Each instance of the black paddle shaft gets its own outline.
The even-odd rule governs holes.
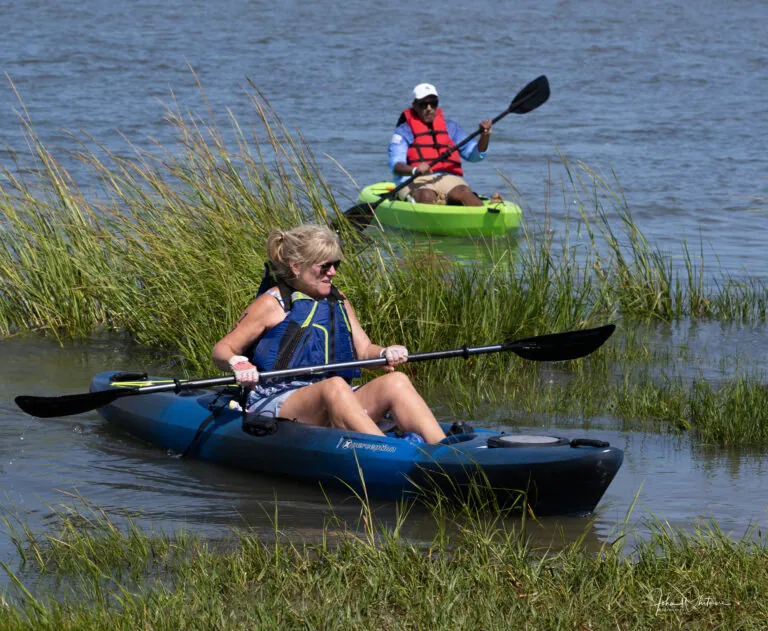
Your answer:
[[[496,123],[510,113],[516,113],[523,114],[529,112],[543,104],[549,98],[550,92],[548,81],[546,75],[542,75],[525,86],[516,96],[508,108],[493,119],[492,124]],[[388,199],[393,198],[396,193],[413,182],[420,175],[416,174],[408,178],[374,202],[359,205],[346,212],[349,213],[359,206],[368,205],[371,211]],[[478,128],[475,132],[467,136],[464,140],[442,152],[439,156],[428,163],[430,167],[438,163],[454,152],[458,150],[477,136],[482,132],[482,128]]]
[[[511,351],[523,358],[534,361],[565,361],[585,356],[597,350],[613,333],[616,325],[610,324],[597,328],[538,336],[495,345],[474,347],[463,346],[457,349],[416,353],[408,357],[408,363],[456,357],[469,357],[475,355],[507,351]],[[177,392],[197,388],[230,385],[235,383],[235,376],[228,376],[185,381],[175,380],[171,383],[156,384],[137,388],[117,388],[85,393],[52,397],[44,397],[24,395],[15,398],[16,404],[26,413],[41,418],[59,417],[82,413],[105,406],[122,397],[162,392]],[[340,371],[345,369],[384,366],[387,362],[385,357],[371,359],[261,372],[260,379],[280,378]]]

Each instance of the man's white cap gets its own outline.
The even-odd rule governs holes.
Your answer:
[[[433,96],[438,97],[438,92],[434,85],[426,83],[422,83],[415,86],[413,90],[413,100],[417,101],[425,98],[429,96]]]

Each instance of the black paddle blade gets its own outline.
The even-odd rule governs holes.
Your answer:
[[[373,206],[368,203],[360,203],[345,211],[344,214],[346,218],[355,229],[360,230],[364,230],[371,223],[374,213]]]
[[[575,359],[586,356],[600,348],[615,330],[615,325],[610,324],[600,327],[591,329],[532,337],[520,340],[504,345],[505,350],[511,350],[524,359],[535,361],[563,361]]]
[[[525,114],[539,107],[547,101],[550,95],[550,90],[548,80],[545,74],[533,80],[516,95],[511,104],[508,111],[519,114]]]
[[[119,397],[135,392],[135,389],[116,389],[54,397],[43,397],[23,395],[15,398],[15,402],[20,409],[30,415],[40,418],[50,418],[78,414],[94,410],[107,405]]]

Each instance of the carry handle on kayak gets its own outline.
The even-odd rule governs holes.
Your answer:
[[[538,336],[495,345],[472,347],[464,346],[456,349],[418,353],[408,356],[408,363],[458,357],[468,358],[474,355],[511,351],[525,359],[535,361],[563,361],[583,357],[597,350],[613,333],[616,325],[611,324],[596,328]],[[59,417],[82,413],[103,407],[121,397],[163,392],[178,392],[191,389],[235,384],[234,376],[219,377],[193,380],[175,380],[171,382],[140,387],[120,388],[78,394],[49,397],[22,395],[15,398],[15,403],[26,413],[39,418]],[[387,365],[386,357],[313,366],[260,372],[260,379],[295,377],[338,371],[354,368],[372,368]]]
[[[546,102],[551,94],[547,78],[544,74],[529,83],[516,95],[508,108],[493,119],[492,124],[496,123],[510,113],[525,114],[537,108]],[[360,203],[350,208],[343,214],[358,227],[363,228],[370,223],[375,208],[388,199],[392,199],[396,193],[413,182],[420,175],[416,174],[408,178],[373,202]],[[442,161],[452,153],[458,150],[481,133],[483,129],[479,128],[474,132],[467,136],[463,141],[445,150],[436,158],[428,162],[430,167]]]

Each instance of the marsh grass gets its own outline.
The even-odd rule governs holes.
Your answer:
[[[262,271],[264,238],[274,227],[289,227],[306,220],[328,223],[339,209],[308,147],[285,127],[255,86],[251,96],[257,123],[246,131],[230,113],[222,123],[209,108],[206,119],[168,107],[166,121],[175,131],[177,146],[141,150],[125,142],[130,153],[114,153],[87,136],[81,140],[81,150],[65,157],[81,162],[92,173],[90,190],[82,191],[56,156],[43,145],[24,109],[21,116],[32,165],[3,169],[1,190],[0,330],[7,334],[32,329],[64,337],[85,336],[100,326],[124,332],[143,343],[185,352],[194,371],[208,366],[208,349],[236,318],[257,287]],[[437,347],[449,339],[470,343],[542,330],[559,330],[622,316],[670,321],[683,317],[704,317],[754,322],[765,320],[766,288],[758,281],[738,282],[726,276],[712,286],[705,283],[703,252],[695,257],[683,242],[686,277],[679,277],[669,257],[649,244],[632,218],[617,179],[610,181],[581,163],[571,163],[561,155],[567,177],[563,185],[564,202],[575,201],[579,216],[566,219],[564,234],[548,228],[549,217],[530,218],[542,230],[524,230],[514,247],[496,250],[491,261],[477,267],[454,265],[434,251],[395,252],[386,236],[375,245],[359,239],[342,219],[337,220],[346,242],[346,265],[338,280],[357,306],[365,323],[383,337],[403,337],[424,347]]]
[[[191,534],[171,536],[147,532],[130,522],[120,525],[98,508],[86,505],[78,511],[64,510],[47,534],[21,534],[18,547],[36,549],[19,568],[2,565],[12,582],[0,600],[0,627],[11,630],[28,628],[151,629],[353,628],[408,629],[702,628],[759,629],[768,615],[765,587],[768,582],[768,557],[764,541],[752,530],[741,541],[728,537],[713,523],[702,523],[692,532],[679,531],[652,517],[647,524],[648,534],[627,548],[631,533],[625,525],[595,551],[586,550],[583,538],[553,546],[535,545],[522,527],[488,513],[435,511],[436,528],[433,540],[419,543],[406,539],[397,525],[392,529],[372,522],[364,529],[330,529],[320,543],[289,542],[277,529],[273,537],[245,530],[233,531],[219,544]]]
[[[704,379],[654,374],[647,369],[632,373],[623,373],[608,362],[600,364],[593,361],[587,366],[572,368],[550,367],[543,369],[520,363],[507,366],[507,376],[471,378],[476,372],[481,375],[497,370],[501,366],[462,366],[463,381],[447,388],[438,382],[425,386],[424,393],[428,400],[443,402],[439,412],[447,418],[459,418],[472,421],[481,419],[485,424],[530,427],[537,424],[536,419],[551,424],[555,418],[557,427],[619,429],[627,431],[648,431],[689,435],[699,443],[732,447],[765,447],[768,443],[768,391],[763,374],[741,375],[714,385]]]
[[[704,242],[699,242],[694,250],[686,238],[681,239],[679,254],[665,252],[650,243],[634,220],[617,175],[612,170],[609,176],[595,171],[581,161],[572,162],[560,153],[565,173],[563,200],[566,211],[574,204],[580,217],[572,234],[566,232],[561,250],[579,252],[580,268],[576,274],[588,273],[602,304],[613,308],[631,320],[657,320],[669,323],[686,318],[692,320],[707,318],[730,322],[765,322],[768,289],[764,283],[745,274],[743,279],[717,272],[705,264]],[[588,255],[578,247],[570,245],[571,241],[582,244],[586,237]]]
[[[577,207],[576,217],[567,216],[563,229],[553,230],[548,215],[533,216],[513,242],[490,247],[482,265],[455,264],[436,249],[402,247],[386,236],[374,242],[357,234],[344,220],[312,154],[298,134],[285,128],[266,100],[253,85],[254,124],[245,129],[229,112],[221,121],[209,108],[204,118],[169,105],[166,118],[175,131],[177,145],[141,150],[126,142],[126,152],[118,153],[85,136],[80,150],[61,159],[76,160],[91,173],[88,190],[80,189],[58,156],[44,146],[23,106],[21,112],[30,162],[0,170],[0,335],[40,332],[61,339],[87,337],[102,330],[125,336],[140,344],[182,357],[184,377],[211,374],[210,348],[234,323],[257,290],[262,275],[265,237],[273,229],[310,221],[327,224],[335,220],[345,242],[345,264],[337,279],[372,339],[384,343],[402,342],[414,351],[494,343],[542,333],[593,326],[618,319],[624,332],[598,353],[558,370],[584,387],[567,389],[572,412],[587,413],[606,398],[581,377],[587,371],[608,375],[608,366],[622,374],[634,363],[658,359],[661,351],[650,351],[633,332],[636,322],[708,319],[746,323],[765,323],[768,292],[762,282],[726,277],[706,281],[702,244],[697,255],[683,242],[683,272],[672,265],[672,258],[651,245],[634,222],[616,177],[608,178],[561,156],[567,177],[561,187],[565,208]],[[421,387],[444,382],[467,401],[476,392],[510,391],[525,409],[559,406],[537,379],[537,369],[511,356],[496,355],[465,362],[427,362],[408,368]],[[739,387],[712,389],[718,408],[727,400],[735,417],[747,417],[761,396],[757,382]],[[651,381],[643,386],[660,407],[647,409],[653,417],[669,418],[663,406],[678,395]],[[628,392],[620,380],[602,378],[617,399]],[[764,440],[763,420],[757,429],[746,428],[745,440]],[[695,426],[704,414],[695,413],[678,427]],[[621,409],[641,411],[641,404],[617,405]],[[740,440],[718,429],[719,440]],[[666,357],[677,358],[683,351],[674,349]]]

